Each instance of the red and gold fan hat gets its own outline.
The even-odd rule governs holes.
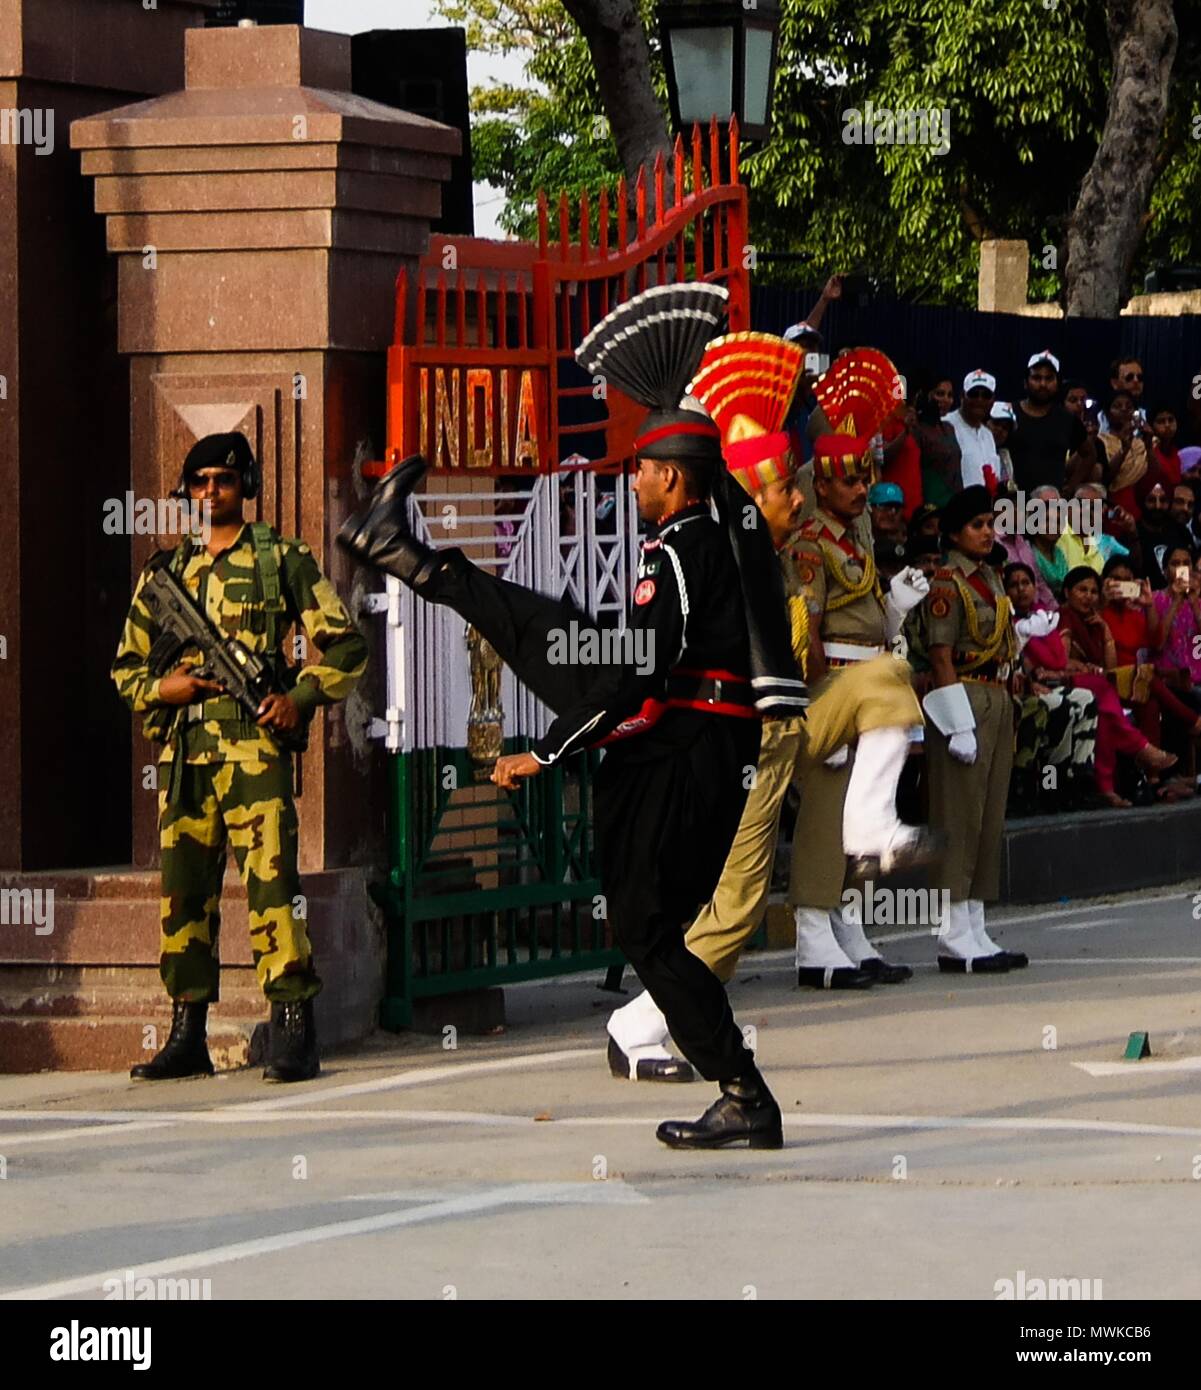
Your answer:
[[[765,333],[746,331],[715,338],[706,347],[697,372],[687,391],[700,401],[721,431],[723,455],[732,476],[752,495],[770,483],[791,478],[797,466],[789,434],[784,427],[801,376],[805,354],[798,344]]]
[[[837,358],[816,384],[813,392],[834,433],[871,437],[879,432],[885,420],[903,399],[901,379],[893,363],[885,354],[874,348],[855,348]]]

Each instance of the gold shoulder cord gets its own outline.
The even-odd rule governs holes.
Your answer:
[[[993,630],[987,639],[983,636],[977,615],[974,600],[974,592],[957,571],[952,577],[963,603],[967,629],[972,642],[981,649],[975,656],[959,664],[958,669],[962,671],[974,670],[998,659],[1002,645],[1006,644],[1005,662],[1012,662],[1018,654],[1011,621],[1012,608],[1008,596],[998,595]]]
[[[791,632],[791,647],[794,657],[803,677],[806,673],[809,646],[809,614],[804,596],[789,596],[788,603]]]
[[[877,572],[873,554],[869,551],[865,551],[863,574],[861,580],[854,584],[846,578],[846,568],[850,558],[823,538],[818,543],[822,552],[824,569],[844,592],[826,601],[826,613],[832,612],[856,602],[871,592],[883,603],[883,595],[877,581]]]

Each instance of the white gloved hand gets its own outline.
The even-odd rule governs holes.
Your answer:
[[[889,590],[891,598],[898,612],[903,615],[918,605],[929,592],[929,580],[919,568],[911,566],[903,569],[891,580]]]
[[[838,769],[842,767],[847,763],[849,756],[849,745],[842,745],[823,762],[825,766],[832,769]]]
[[[1025,618],[1018,620],[1015,624],[1015,629],[1024,642],[1032,638],[1041,638],[1049,635],[1058,627],[1060,616],[1059,612],[1038,611]]]
[[[953,758],[962,763],[969,765],[974,764],[977,758],[978,750],[976,736],[974,730],[952,734],[948,740],[948,750]]]

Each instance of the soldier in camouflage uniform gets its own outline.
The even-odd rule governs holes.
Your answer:
[[[321,988],[304,919],[297,861],[298,841],[290,756],[274,735],[302,733],[318,706],[346,698],[366,666],[366,646],[338,595],[303,541],[282,538],[267,525],[242,521],[243,500],[257,494],[258,472],[249,444],[241,433],[208,436],[194,446],[185,459],[179,491],[211,507],[209,542],[186,539],[172,552],[159,552],[139,580],[111,671],[117,690],[134,713],[145,715],[146,736],[164,745],[158,766],[162,888],[161,975],[174,1004],[172,1032],[162,1051],[130,1073],[139,1080],[213,1073],[205,1036],[207,1009],[218,998],[220,899],[228,845],[246,884],[256,977],[272,1005],[267,1080],[307,1080],[319,1071],[312,1001]],[[175,671],[156,679],[147,661],[159,629],[139,595],[153,566],[168,565],[218,629],[274,663],[284,693],[268,695],[254,720],[218,684],[195,674],[200,657],[192,652]],[[280,640],[297,623],[320,657],[295,672],[283,661]]]

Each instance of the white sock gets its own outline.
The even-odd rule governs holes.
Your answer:
[[[840,946],[832,928],[831,915],[827,910],[801,907],[797,907],[795,911],[796,933],[796,968],[853,968],[853,962]]]
[[[975,940],[978,954],[986,956],[1000,953],[1003,949],[990,938],[985,929],[985,917],[983,901],[971,899],[967,900],[970,913],[972,934]]]
[[[854,964],[861,964],[863,960],[871,958],[880,959],[880,954],[867,938],[864,932],[858,908],[852,904],[840,909],[833,909],[830,914],[831,926],[837,943]]]
[[[611,1014],[607,1024],[608,1032],[627,1056],[631,1056],[635,1049],[658,1048],[657,1052],[639,1052],[639,1056],[654,1056],[665,1058],[672,1056],[664,1046],[670,1034],[664,1016],[648,992],[644,991],[626,1005]]]
[[[915,832],[900,821],[895,808],[896,791],[909,748],[908,729],[901,727],[887,727],[868,731],[859,736],[854,764],[849,778],[844,805],[842,833],[844,852],[849,855],[886,855],[898,834],[909,840]]]
[[[940,924],[938,935],[938,953],[956,958],[969,960],[981,954],[972,929],[971,912],[967,901],[950,902],[948,918]]]

